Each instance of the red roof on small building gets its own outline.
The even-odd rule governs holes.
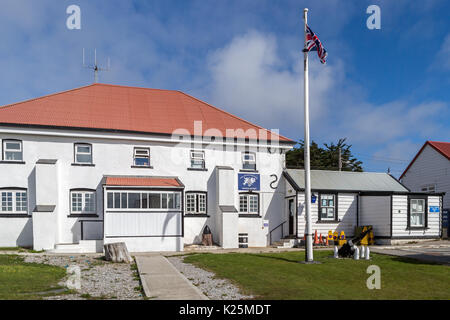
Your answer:
[[[249,130],[254,132],[253,138],[263,140],[277,140],[295,143],[288,138],[278,135],[184,93],[179,91],[142,88],[102,84],[93,84],[87,86],[30,100],[0,107],[0,125],[14,125],[41,126],[61,128],[91,129],[144,133],[173,134],[176,129],[185,129],[192,135],[213,136],[205,131],[216,128],[225,137],[236,137],[232,133],[227,133],[227,129],[241,129],[245,132]],[[202,121],[202,127],[200,133],[194,132],[194,121]],[[253,137],[242,132],[237,134],[237,138]]]
[[[125,176],[120,177],[106,177],[105,185],[110,186],[118,186],[149,187],[183,187],[183,185],[177,178],[151,177],[143,177]]]
[[[425,143],[401,175],[399,179],[401,179],[409,169],[421,153],[426,146],[428,145],[430,146],[449,160],[450,160],[450,142],[427,141],[426,141]]]

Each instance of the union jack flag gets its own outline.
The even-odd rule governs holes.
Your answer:
[[[310,28],[307,24],[306,29],[307,27],[306,34],[306,40],[305,47],[304,51],[317,51],[318,53],[318,57],[323,65],[326,61],[327,56],[327,52],[319,39]]]

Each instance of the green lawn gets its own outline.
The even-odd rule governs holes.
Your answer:
[[[64,268],[42,264],[30,263],[23,262],[23,257],[15,255],[0,255],[0,300],[9,299],[39,299],[46,295],[52,295],[51,290],[62,288],[56,284],[67,274]]]
[[[315,260],[322,264],[305,265],[297,262],[304,261],[304,252],[292,252],[265,254],[240,254],[236,253],[222,254],[198,254],[186,256],[184,261],[213,272],[220,278],[229,279],[241,288],[244,293],[253,294],[258,299],[446,299],[450,299],[450,268],[446,266],[431,264],[408,259],[384,255],[371,254],[371,261],[344,259],[332,259],[332,251],[315,251]],[[369,276],[366,272],[368,265],[378,265],[381,270],[381,290],[369,290],[366,285],[366,281]]]

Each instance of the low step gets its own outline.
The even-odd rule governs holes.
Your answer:
[[[55,248],[53,250],[49,250],[49,252],[54,253],[103,253],[103,240],[82,240],[78,243],[67,243],[55,244]]]

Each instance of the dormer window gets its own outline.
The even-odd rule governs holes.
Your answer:
[[[22,141],[18,140],[3,140],[3,160],[5,161],[22,162],[23,160],[23,156]]]

